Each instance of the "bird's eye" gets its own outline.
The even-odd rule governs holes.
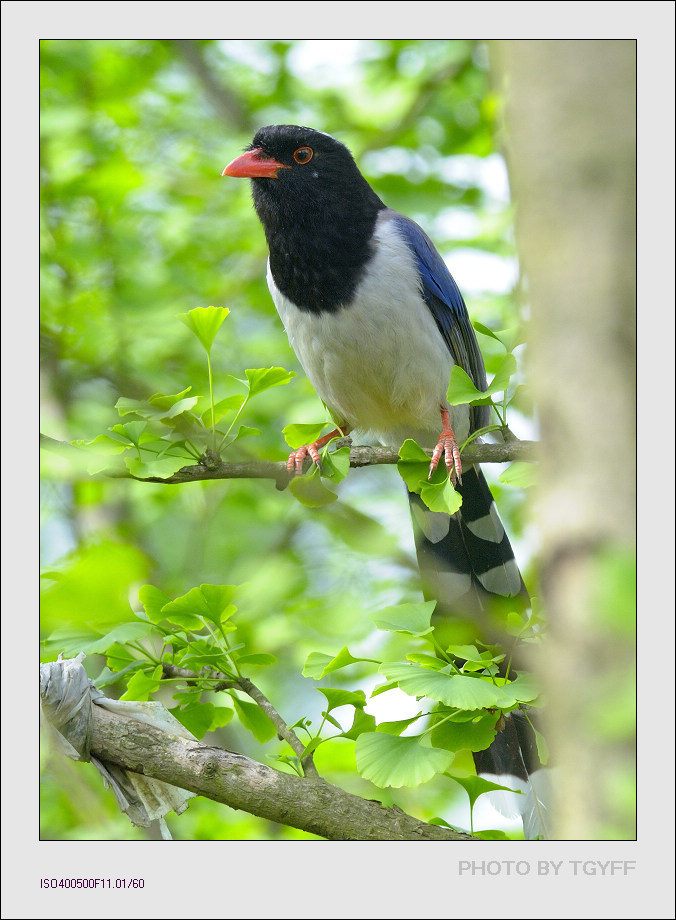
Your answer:
[[[315,152],[309,147],[301,147],[294,151],[293,158],[297,163],[302,165],[308,163],[312,158]]]

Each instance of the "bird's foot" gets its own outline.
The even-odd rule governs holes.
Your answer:
[[[429,469],[428,480],[431,478],[437,467],[443,453],[445,464],[453,485],[457,483],[462,483],[462,469],[459,450],[456,438],[450,424],[450,417],[447,409],[441,409],[442,425],[442,430],[432,456]]]
[[[308,455],[314,464],[321,470],[321,459],[319,454],[319,450],[324,447],[327,443],[337,437],[342,437],[348,433],[347,429],[341,429],[337,428],[308,445],[304,445],[295,450],[290,453],[287,463],[287,471],[296,475],[302,475],[305,461]]]

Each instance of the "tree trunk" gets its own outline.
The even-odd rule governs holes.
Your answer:
[[[498,41],[492,44],[493,65],[505,100],[505,143],[516,214],[517,238],[531,318],[531,376],[540,416],[542,466],[533,511],[540,530],[541,590],[548,614],[550,638],[541,668],[548,690],[549,727],[555,763],[560,767],[558,837],[562,839],[632,839],[634,835],[634,661],[636,449],[635,433],[636,111],[636,47],[634,41],[527,41]]]

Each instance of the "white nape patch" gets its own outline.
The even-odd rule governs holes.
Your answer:
[[[507,596],[514,596],[518,595],[521,587],[521,578],[519,569],[514,559],[511,559],[502,565],[494,567],[481,575],[477,575],[478,580],[486,590],[492,593]]]
[[[421,294],[419,275],[414,256],[392,220],[377,221],[374,237],[376,252],[367,266],[352,303],[334,312],[311,313],[300,310],[278,290],[268,266],[268,285],[292,346],[315,390],[336,421],[358,431],[372,434],[380,443],[397,446],[410,436],[425,446],[435,446],[441,428],[440,407],[446,404],[446,390],[454,361]],[[469,424],[468,407],[451,407],[451,422],[459,443],[467,437]]]
[[[445,604],[466,594],[470,591],[472,584],[472,579],[469,573],[447,571],[435,573],[437,582],[440,587],[439,595]]]
[[[434,544],[438,543],[448,534],[450,527],[451,519],[449,515],[441,512],[426,511],[418,505],[411,505],[412,514],[416,523],[428,541]]]
[[[505,532],[495,504],[493,501],[490,507],[489,514],[474,521],[470,522],[463,518],[464,525],[478,538],[491,542],[498,543],[502,541]]]

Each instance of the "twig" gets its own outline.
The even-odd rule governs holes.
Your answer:
[[[305,775],[318,776],[311,754],[304,757],[305,746],[297,736],[288,726],[269,700],[253,682],[246,678],[231,679],[226,677],[218,672],[211,672],[210,676],[219,681],[210,688],[215,692],[221,690],[235,688],[239,689],[253,699],[274,725],[279,739],[287,742],[302,763]],[[166,676],[174,678],[178,677],[183,678],[189,683],[194,683],[200,679],[201,675],[187,669],[176,666],[170,663],[163,663],[163,672]]]

